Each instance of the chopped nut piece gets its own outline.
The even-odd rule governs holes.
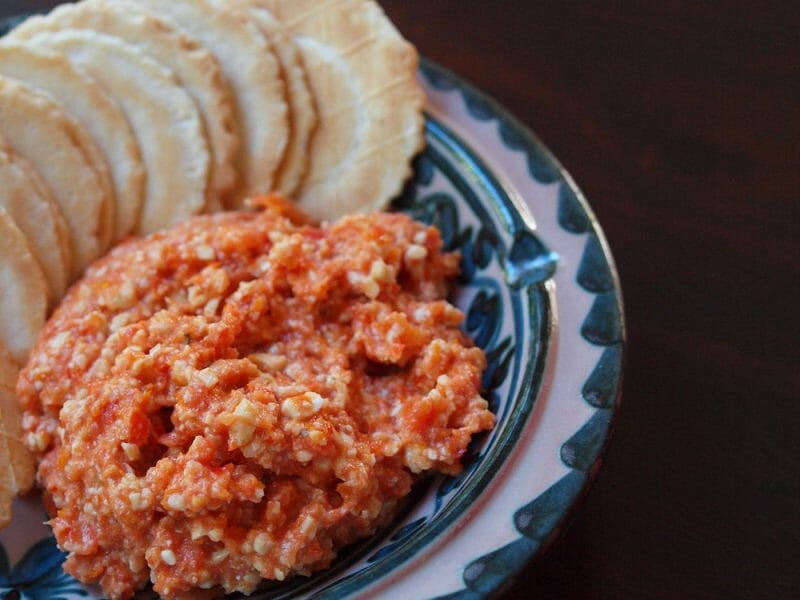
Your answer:
[[[265,372],[274,373],[282,370],[288,365],[288,360],[285,356],[274,354],[262,353],[249,354],[248,359]]]
[[[135,461],[140,460],[141,456],[139,448],[137,445],[125,442],[122,442],[121,445],[123,451],[127,457],[131,461]]]

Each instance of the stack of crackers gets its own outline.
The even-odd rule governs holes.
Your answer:
[[[0,342],[6,367],[23,365],[50,311],[89,264],[126,236],[148,234],[206,212],[241,208],[249,196],[275,191],[294,199],[318,220],[332,220],[344,214],[385,209],[411,173],[411,159],[423,146],[423,93],[415,78],[419,56],[372,0],[86,0],[28,20],[0,41]],[[8,470],[0,449],[0,524],[4,495],[30,486],[26,473]],[[22,449],[17,436],[18,417],[4,397],[2,424],[13,466]],[[4,395],[14,388],[14,379],[6,372]]]

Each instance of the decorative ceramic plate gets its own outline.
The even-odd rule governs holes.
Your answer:
[[[313,576],[265,586],[251,597],[271,599],[296,597],[477,598],[496,594],[521,568],[555,538],[598,465],[619,396],[624,335],[620,291],[611,257],[598,224],[574,183],[541,143],[491,100],[436,65],[425,63],[419,75],[427,92],[427,150],[415,163],[415,176],[394,206],[419,220],[439,226],[448,249],[462,252],[462,276],[452,299],[466,314],[464,328],[486,352],[489,365],[484,378],[484,394],[497,416],[496,429],[472,440],[461,476],[432,478],[420,483],[394,524],[370,539],[345,550],[331,568]],[[17,501],[12,525],[0,534],[0,598],[102,598],[98,588],[84,587],[61,570],[63,558],[43,521],[47,518],[38,497]]]

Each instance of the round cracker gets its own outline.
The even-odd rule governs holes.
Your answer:
[[[319,219],[334,219],[345,214],[385,209],[411,173],[411,159],[423,147],[423,116],[424,94],[416,79],[418,56],[413,46],[403,39],[378,5],[373,0],[343,0],[321,3],[317,0],[259,0],[280,21],[300,49],[319,114],[319,125],[311,146],[311,168],[299,196],[301,206]]]
[[[32,251],[48,282],[48,299],[51,307],[65,294],[68,281],[68,271],[58,234],[56,221],[59,217],[57,210],[39,191],[37,184],[31,176],[31,170],[22,166],[23,159],[14,155],[13,151],[5,145],[4,140],[0,139],[0,206],[6,211],[28,240]]]
[[[73,263],[71,273],[76,277],[102,252],[99,240],[103,207],[108,201],[100,178],[84,145],[88,143],[80,133],[80,126],[50,97],[18,81],[0,75],[0,133],[17,153],[27,160],[40,175],[53,193],[68,226]]]
[[[29,161],[13,151],[10,146],[6,144],[6,148],[14,157],[17,167],[24,172],[25,176],[32,184],[34,194],[44,199],[50,208],[54,222],[58,248],[54,251],[59,253],[63,261],[63,274],[69,284],[70,275],[73,271],[74,260],[72,254],[69,226],[55,195],[53,191]]]
[[[122,107],[137,137],[147,173],[145,199],[137,232],[147,234],[183,221],[206,210],[209,189],[210,157],[198,109],[171,71],[148,56],[140,49],[118,38],[87,30],[63,30],[56,32],[42,32],[32,37],[28,43],[61,52],[92,76]]]
[[[242,11],[227,7],[219,8],[207,0],[196,0],[192,2],[164,2],[160,0],[133,0],[139,5],[156,15],[170,21],[196,38],[216,56],[234,93],[242,143],[240,159],[242,180],[240,190],[230,198],[230,205],[240,207],[246,196],[272,191],[275,173],[282,160],[288,138],[288,121],[284,87],[274,52],[264,34],[252,23]]]
[[[15,391],[20,369],[18,364],[14,360],[11,354],[5,346],[0,343],[0,388],[6,388]]]
[[[36,90],[51,97],[69,116],[75,122],[76,128],[73,133],[78,143],[79,147],[83,149],[85,155],[97,175],[100,188],[102,200],[100,207],[100,217],[97,235],[101,253],[108,249],[112,243],[116,216],[116,198],[110,170],[107,159],[94,139],[81,123],[71,115],[64,105],[46,92],[38,89]]]
[[[5,210],[0,208],[0,342],[9,352],[17,364],[24,364],[45,321],[47,305],[47,283],[41,268],[34,257],[26,238]]]
[[[114,216],[111,239],[116,241],[133,232],[137,225],[144,195],[145,175],[138,144],[125,115],[115,101],[92,79],[73,65],[68,59],[58,54],[28,45],[6,42],[0,46],[0,74],[15,78],[52,95],[89,134],[103,154],[110,172],[116,204],[107,216]]]
[[[0,345],[0,444],[4,444],[7,457],[5,464],[0,464],[0,470],[7,469],[10,476],[7,480],[11,484],[7,489],[13,495],[26,492],[31,488],[34,482],[35,468],[33,457],[22,441],[22,412],[16,396],[15,388],[19,371],[11,356],[5,348]],[[4,495],[2,489],[0,489],[0,496]],[[4,475],[0,474],[0,482]]]
[[[7,445],[0,440],[0,529],[4,528],[10,523],[12,515],[12,507],[13,499],[16,493],[16,484],[9,451]],[[2,427],[2,413],[0,413],[0,430]]]
[[[317,125],[317,112],[298,50],[290,37],[286,35],[281,26],[269,10],[265,9],[259,0],[236,0],[234,4],[247,10],[250,17],[271,42],[276,54],[286,88],[290,132],[284,156],[275,176],[274,189],[288,196],[294,195],[300,187],[308,171],[310,142]],[[221,4],[223,0],[213,0],[217,5]]]
[[[234,113],[234,94],[226,82],[217,59],[196,40],[163,20],[148,13],[133,3],[121,1],[89,0],[80,3],[59,6],[45,17],[35,17],[27,20],[10,34],[11,39],[27,39],[43,31],[55,31],[65,29],[87,29],[117,37],[141,49],[152,58],[172,70],[180,83],[195,102],[200,110],[212,157],[211,174],[212,204],[218,204],[221,198],[233,189],[236,183],[236,170],[235,161],[239,146],[239,140]]]

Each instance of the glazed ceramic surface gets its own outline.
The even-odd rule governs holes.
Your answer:
[[[606,441],[619,393],[624,339],[620,291],[609,252],[598,226],[576,186],[544,147],[496,104],[444,70],[426,62],[419,75],[429,97],[426,127],[428,148],[415,162],[414,177],[393,207],[440,228],[447,248],[462,253],[462,274],[452,299],[466,313],[464,328],[486,352],[489,364],[483,380],[484,394],[498,418],[496,429],[472,440],[461,476],[421,480],[392,526],[342,553],[331,568],[312,577],[266,585],[251,597],[263,599],[299,597],[476,598],[496,593],[555,536],[589,481]],[[61,571],[62,556],[43,521],[47,519],[38,497],[16,501],[13,525],[0,534],[0,598],[101,598],[99,589],[83,586]]]

